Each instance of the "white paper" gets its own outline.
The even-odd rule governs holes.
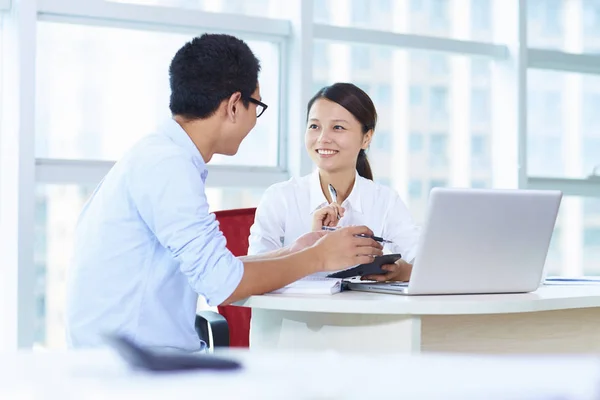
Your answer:
[[[283,294],[331,294],[341,292],[341,279],[329,278],[325,276],[329,273],[315,273],[290,284],[280,289],[276,290],[270,293]]]

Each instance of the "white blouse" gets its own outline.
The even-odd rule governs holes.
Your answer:
[[[268,252],[291,244],[299,237],[311,231],[313,213],[328,203],[322,192],[317,169],[312,174],[299,178],[293,178],[287,181],[275,184],[268,188],[262,198],[256,212],[255,221],[251,229],[248,254],[253,255]],[[395,191],[388,187],[361,177],[357,174],[350,196],[340,205],[346,209],[344,214],[337,226],[366,225],[377,235],[394,242],[384,246],[384,253],[400,253],[403,259],[409,262],[414,260],[420,230],[415,226],[407,208]]]

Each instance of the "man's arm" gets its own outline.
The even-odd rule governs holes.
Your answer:
[[[373,256],[382,255],[382,246],[370,238],[356,237],[361,234],[369,236],[373,234],[367,227],[354,227],[342,228],[331,233],[312,232],[299,238],[291,247],[292,253],[281,257],[254,261],[250,260],[244,260],[244,272],[240,283],[233,292],[222,304],[228,304],[256,294],[261,294],[275,290],[313,273],[324,271],[335,271],[354,265],[372,262]],[[305,249],[294,251],[294,246],[308,244],[312,240],[317,242]]]
[[[244,257],[240,257],[244,263],[244,271],[242,279],[240,283],[233,292],[222,304],[226,305],[253,295],[262,294],[278,289],[306,276],[323,270],[323,264],[318,253],[320,249],[314,248],[310,248],[303,250],[278,256],[273,253],[283,252],[287,249],[281,249],[270,253],[257,256]]]
[[[261,254],[237,257],[244,262],[249,261],[267,260],[287,256],[310,247],[318,241],[322,237],[327,234],[327,231],[316,231],[307,233],[298,238],[295,242],[288,246],[275,250]]]
[[[271,251],[266,253],[253,255],[241,256],[237,257],[244,262],[250,262],[255,261],[266,260],[285,256],[291,254],[290,248],[289,246],[283,248]]]

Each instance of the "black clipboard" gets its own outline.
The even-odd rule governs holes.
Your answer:
[[[401,258],[401,254],[388,254],[376,257],[371,263],[361,264],[354,267],[327,275],[327,277],[334,278],[349,278],[357,276],[373,275],[384,274],[389,272],[380,268],[384,265],[394,263]]]

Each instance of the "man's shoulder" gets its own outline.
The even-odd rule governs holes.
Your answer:
[[[193,158],[190,154],[163,135],[159,134],[150,134],[140,140],[115,164],[123,169],[127,175],[139,173],[145,173],[151,170],[158,172],[172,168],[190,167],[194,167]]]

